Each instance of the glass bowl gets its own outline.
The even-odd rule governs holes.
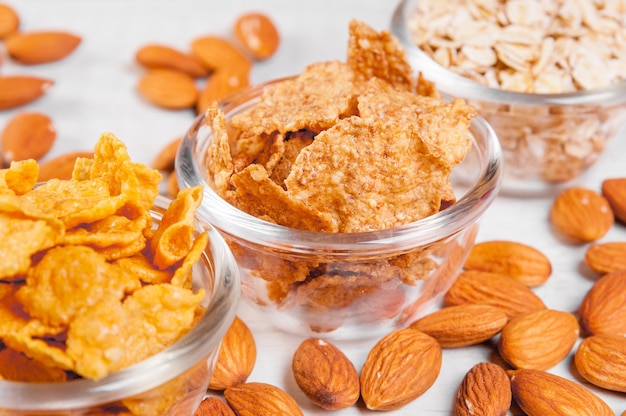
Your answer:
[[[207,308],[193,328],[176,343],[145,360],[114,373],[98,381],[83,379],[54,383],[29,383],[0,380],[0,415],[22,416],[41,415],[145,415],[149,414],[170,415],[192,415],[205,395],[223,337],[234,318],[240,294],[240,285],[237,265],[227,245],[218,232],[201,216],[196,215],[197,233],[206,232],[209,236],[209,242],[200,261],[193,268],[193,288],[204,288],[207,294],[202,304]],[[151,212],[155,227],[158,223],[170,201],[159,195]]]
[[[463,163],[455,168],[451,178],[458,202],[434,215],[400,227],[379,231],[356,233],[336,233],[305,231],[274,224],[247,214],[222,199],[211,187],[207,179],[206,152],[213,137],[211,128],[204,115],[200,115],[183,138],[176,159],[176,172],[181,188],[203,184],[204,198],[199,210],[222,234],[230,246],[239,266],[244,299],[264,314],[267,320],[280,329],[304,336],[323,336],[330,339],[355,339],[379,336],[399,327],[407,325],[450,287],[474,242],[481,217],[497,195],[501,176],[501,152],[496,136],[486,121],[479,117],[473,120],[471,130],[473,146]],[[265,88],[282,80],[276,80],[241,90],[220,103],[228,122],[234,115],[256,104]]]
[[[421,72],[425,78],[435,83],[439,91],[465,100],[476,108],[495,130],[501,144],[504,161],[504,178],[501,193],[513,195],[552,195],[559,190],[575,183],[600,157],[610,140],[619,134],[626,123],[626,80],[607,87],[564,93],[532,93],[516,92],[487,86],[482,83],[459,74],[439,64],[418,46],[419,38],[412,22],[420,0],[401,0],[392,16],[391,31],[404,47],[409,61],[414,69]]]

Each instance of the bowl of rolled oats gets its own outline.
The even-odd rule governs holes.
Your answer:
[[[222,339],[233,321],[240,296],[239,273],[232,253],[217,230],[195,211],[202,198],[202,187],[184,189],[172,200],[158,195],[159,173],[143,164],[131,162],[124,145],[112,135],[105,133],[97,143],[93,158],[78,158],[72,179],[37,183],[37,162],[33,160],[14,162],[9,168],[0,170],[0,235],[0,257],[13,259],[0,265],[0,413],[15,416],[38,415],[192,415],[204,397],[214,368]]]
[[[620,134],[626,121],[626,12],[622,1],[564,0],[492,0],[458,0],[441,2],[436,0],[401,0],[393,16],[390,30],[404,46],[411,64],[444,93],[467,100],[492,126],[498,135],[503,151],[505,168],[503,192],[527,194],[550,194],[564,185],[573,183],[599,159],[612,138]]]
[[[351,23],[347,61],[313,62],[298,75],[249,87],[213,105],[194,122],[181,142],[176,159],[176,171],[181,188],[203,185],[204,199],[199,211],[224,235],[238,263],[242,282],[242,297],[279,329],[300,335],[344,339],[374,337],[411,323],[451,286],[475,239],[481,218],[498,193],[501,175],[501,155],[498,140],[490,125],[462,100],[445,101],[425,79],[415,80],[400,44],[387,32],[379,33],[360,21]]]

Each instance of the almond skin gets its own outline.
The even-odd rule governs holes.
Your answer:
[[[334,345],[319,338],[312,338],[303,341],[295,351],[292,361],[292,369],[296,383],[308,398],[319,407],[328,410],[339,410],[354,405],[359,398],[360,394],[359,376],[354,366],[341,350]]]
[[[545,304],[530,288],[516,280],[500,274],[480,271],[471,270],[461,273],[448,291],[444,296],[444,304],[449,305],[455,305],[467,303],[482,303],[498,307],[511,318],[524,313],[547,308]]]
[[[252,65],[252,61],[232,43],[224,38],[217,36],[208,35],[194,39],[191,44],[191,53],[196,58],[210,71],[216,71],[220,69],[226,68],[233,72],[249,73]]]
[[[166,172],[172,172],[175,167],[175,159],[182,137],[178,137],[171,141],[164,147],[163,147],[155,157],[151,165],[155,169]]]
[[[216,390],[223,390],[229,387],[235,386],[246,382],[254,367],[256,360],[256,344],[249,328],[239,317],[235,317],[229,329],[224,336],[213,373],[209,385],[209,389]]]
[[[249,85],[249,72],[231,71],[227,68],[221,68],[211,74],[208,78],[204,87],[200,92],[195,111],[199,114],[204,113],[213,102],[221,100],[231,94],[240,89]]]
[[[582,341],[577,350],[574,357],[574,361],[577,369],[581,376],[591,383],[599,387],[609,390],[626,393],[626,338],[621,336],[602,334],[598,334],[586,338]]]
[[[17,161],[27,159],[34,159],[38,160],[48,153],[55,141],[56,137],[56,130],[53,121],[45,114],[38,112],[21,112],[13,116],[6,125],[0,136],[0,146],[5,162]]]
[[[513,398],[520,408],[529,416],[564,415],[591,416],[614,416],[615,414],[612,410],[603,400],[586,388],[575,382],[544,371],[527,369],[510,372],[510,378]]]
[[[505,325],[501,332],[498,344],[498,349],[503,359],[517,369],[529,369],[546,370],[553,367],[565,358],[572,349],[579,336],[579,326],[576,317],[568,312],[547,309],[532,312],[515,317]]]
[[[224,396],[227,402],[238,416],[303,416],[303,412],[293,398],[280,388],[266,383],[252,382],[227,388],[224,392]]]
[[[22,64],[40,64],[58,61],[66,57],[74,51],[81,42],[81,37],[67,32],[57,31],[38,31],[36,32],[23,32],[12,35],[5,40],[5,47],[10,57]]]
[[[203,399],[193,416],[236,416],[234,412],[227,403],[220,399],[216,397],[211,396]]]
[[[43,96],[46,92],[55,82],[51,80],[32,76],[11,75],[9,76],[0,76],[0,110],[15,108],[29,103]]]
[[[398,409],[420,396],[434,384],[440,372],[442,361],[442,352],[441,348],[435,339],[421,332],[411,328],[397,329],[379,340],[370,351],[363,365],[360,376],[361,390],[361,396],[367,408],[371,410],[393,410]]]
[[[584,261],[591,269],[600,274],[603,274],[620,270],[626,270],[626,242],[608,242],[606,243],[600,243],[592,245],[586,250]]]
[[[198,98],[198,91],[193,78],[183,72],[166,69],[153,69],[144,74],[139,80],[138,89],[141,95],[150,102],[158,106],[168,109],[182,109],[194,107]]]
[[[620,178],[613,178],[605,179],[602,183],[601,190],[603,195],[608,201],[616,218],[623,223],[626,223],[626,177],[622,177]]]
[[[550,261],[543,253],[533,247],[519,242],[497,240],[483,242],[475,244],[472,249],[464,266],[466,270],[478,270],[506,275],[513,278],[530,287],[541,285],[547,281],[551,274],[552,268]]]
[[[469,303],[445,307],[429,314],[412,323],[409,327],[423,332],[433,337],[444,348],[450,348],[466,346],[481,343],[490,339],[500,331],[508,321],[507,315],[498,307],[485,304],[474,304]]]
[[[18,30],[20,24],[20,20],[19,16],[15,10],[6,4],[0,3],[0,39],[3,39],[10,35],[14,33]]]
[[[42,182],[55,178],[67,180],[72,178],[72,174],[75,162],[77,158],[93,158],[93,152],[89,151],[74,151],[65,153],[40,163],[39,168],[39,175],[38,180]]]
[[[247,13],[238,17],[233,26],[233,35],[241,44],[247,52],[257,60],[264,60],[269,58],[275,53],[279,46],[280,42],[280,36],[276,27],[272,21],[267,15],[260,13]]]
[[[597,192],[590,189],[579,187],[572,187],[563,191],[556,196],[550,211],[550,219],[556,230],[569,240],[576,243],[585,243],[594,241],[604,236],[614,224],[614,215],[607,199]]]
[[[473,366],[465,376],[461,384],[455,400],[455,416],[462,416],[489,415],[498,416],[505,416],[508,412],[511,406],[512,396],[509,378],[503,368],[495,364],[487,362],[483,362]]]
[[[142,66],[148,69],[169,69],[181,71],[195,78],[206,76],[208,71],[196,58],[169,46],[158,44],[148,44],[138,49],[135,56],[136,61]]]
[[[626,337],[626,298],[626,271],[617,271],[605,275],[595,282],[591,289],[586,294],[581,303],[578,313],[581,325],[584,331],[588,334],[611,334]]]

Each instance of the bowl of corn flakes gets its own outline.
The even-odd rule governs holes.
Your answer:
[[[515,195],[549,195],[576,182],[599,160],[612,139],[621,133],[626,122],[626,31],[624,27],[626,12],[620,2],[595,2],[591,0],[574,0],[524,1],[514,0],[486,2],[471,0],[461,0],[442,2],[435,0],[401,0],[392,18],[391,30],[404,46],[411,64],[438,87],[440,91],[465,99],[485,117],[497,133],[503,149],[505,172],[503,191]]]
[[[123,143],[112,134],[104,134],[96,144],[93,158],[81,158],[76,161],[71,179],[52,179],[38,184],[38,164],[33,160],[13,162],[9,168],[0,170],[0,333],[0,414],[23,415],[97,414],[102,415],[192,415],[206,392],[223,337],[234,318],[240,294],[238,269],[232,253],[216,229],[196,212],[204,193],[201,187],[184,189],[172,200],[159,195],[160,174],[145,165],[131,161]]]
[[[444,100],[426,79],[414,79],[401,47],[387,31],[378,32],[357,20],[351,22],[347,61],[314,62],[296,76],[249,87],[212,106],[196,120],[182,140],[176,160],[176,173],[182,188],[203,185],[205,198],[198,210],[224,235],[238,263],[242,280],[242,298],[255,307],[276,327],[295,334],[341,339],[373,337],[409,324],[445,292],[454,280],[475,239],[480,219],[498,193],[501,174],[501,155],[497,138],[487,122],[462,100]]]

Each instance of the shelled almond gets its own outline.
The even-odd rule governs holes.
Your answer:
[[[444,304],[449,305],[457,305],[467,303],[481,303],[498,307],[510,318],[524,313],[547,308],[545,304],[530,288],[516,280],[507,276],[499,274],[474,270],[469,270],[461,273],[443,298]]]
[[[253,335],[247,325],[240,318],[236,317],[223,338],[212,377],[209,383],[209,389],[222,391],[230,387],[236,386],[245,383],[253,370],[256,360],[256,346]]]
[[[0,39],[3,39],[9,35],[15,33],[18,29],[20,25],[20,18],[17,12],[9,5],[0,3]]]
[[[550,309],[544,309],[520,315],[510,320],[503,328],[498,343],[498,350],[502,358],[517,369],[529,369],[546,370],[551,368],[564,359],[572,349],[579,337],[579,326],[576,318],[572,313]]]
[[[522,410],[529,416],[561,415],[572,414],[583,416],[611,416],[615,414],[605,402],[590,390],[578,383],[554,374],[539,370],[524,369],[511,372],[510,378],[513,398]]]
[[[38,160],[45,156],[51,148],[55,141],[56,137],[56,130],[53,122],[49,116],[40,112],[28,111],[24,111],[16,114],[9,120],[0,134],[0,148],[2,153],[1,158],[6,163],[32,158]]]
[[[488,362],[483,362],[473,366],[464,377],[456,396],[454,414],[458,416],[491,415],[505,415],[510,410],[512,399],[512,395],[510,381],[508,376],[503,368],[496,364]]]
[[[81,37],[72,33],[61,31],[27,31],[13,34],[6,38],[4,42],[7,52],[11,58],[22,64],[31,65],[47,63],[58,61],[65,58],[73,52],[81,42]]]
[[[618,335],[598,334],[587,337],[583,340],[575,353],[574,360],[576,368],[583,378],[597,386],[609,390],[626,393],[626,337]]]
[[[327,410],[339,410],[354,405],[360,396],[360,388],[358,372],[352,363],[341,350],[331,343],[318,338],[311,338],[303,341],[294,353],[292,360],[292,369],[295,380],[299,387],[310,400],[318,406]]]
[[[583,329],[587,335],[600,334],[608,334],[626,337],[626,295],[626,270],[622,270],[606,274],[594,283],[592,287],[586,294],[582,301],[578,311],[580,322]]]
[[[224,396],[227,402],[238,416],[272,416],[276,415],[289,416],[303,416],[303,412],[295,400],[287,393],[283,390],[271,384],[256,382],[250,382],[227,388],[224,392]]]
[[[609,242],[599,243],[590,246],[585,253],[584,262],[592,269],[599,274],[603,274],[621,270],[626,270],[626,241]]]
[[[442,353],[441,348],[435,339],[421,332],[411,328],[397,329],[379,340],[370,351],[362,367],[360,376],[361,396],[367,408],[371,410],[391,410],[398,409],[420,396],[432,386],[438,377],[442,363]]]
[[[588,243],[599,239],[605,235],[614,224],[614,215],[607,199],[595,190],[578,187],[572,187],[564,190],[555,197],[550,212],[550,219],[555,228],[565,237],[574,243]]]
[[[602,194],[608,201],[617,219],[623,223],[626,223],[626,178],[622,177],[618,177],[614,178],[610,178],[606,179],[602,182],[601,189]]]
[[[545,283],[551,275],[552,267],[548,258],[541,252],[535,248],[523,243],[512,241],[497,240],[481,242],[474,245],[464,265],[465,270],[477,270],[495,273],[499,273],[513,278],[530,287],[537,286]]]
[[[0,78],[0,110],[10,109],[28,104],[42,97],[54,83],[53,80],[36,76],[26,75],[2,75]]]

